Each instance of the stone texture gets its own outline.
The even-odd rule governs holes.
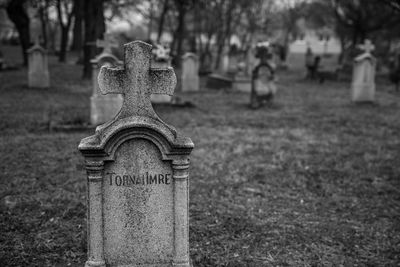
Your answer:
[[[47,51],[44,49],[37,43],[27,51],[28,55],[28,86],[31,88],[48,88],[50,85],[50,80],[48,66],[48,60]]]
[[[176,78],[172,68],[160,69],[150,69],[151,45],[138,41],[125,45],[125,65],[123,69],[102,66],[98,77],[101,93],[124,94],[123,105],[119,114],[111,121],[97,127],[95,135],[87,137],[80,142],[79,149],[85,158],[88,181],[88,259],[85,266],[90,267],[97,266],[152,267],[173,266],[190,267],[189,253],[188,210],[189,156],[194,145],[190,139],[181,135],[172,127],[164,123],[153,110],[150,101],[150,95],[160,93],[172,95],[176,84]]]
[[[182,90],[183,92],[188,91],[199,91],[199,64],[197,55],[193,53],[186,53],[182,58]]]

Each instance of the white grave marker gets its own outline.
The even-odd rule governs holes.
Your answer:
[[[104,40],[96,40],[96,47],[103,47],[103,52],[91,60],[92,68],[92,82],[93,90],[92,95],[90,99],[91,103],[91,107],[90,120],[92,125],[98,125],[105,122],[110,120],[115,117],[118,112],[121,108],[123,99],[121,95],[101,95],[99,89],[97,78],[101,67],[104,66],[116,67],[122,65],[122,62],[112,54],[111,47],[118,47],[118,44],[114,42],[110,34],[104,34]]]
[[[193,53],[186,53],[182,58],[182,90],[183,92],[188,91],[199,91],[199,73],[198,75],[199,68],[199,64],[197,55]]]
[[[370,52],[374,50],[374,46],[370,40],[365,40],[364,44],[359,46],[359,48],[363,49],[364,53],[358,56],[354,59],[353,68],[353,73],[352,84],[351,89],[352,101],[357,102],[371,102],[375,101],[375,75],[376,59]]]
[[[28,86],[31,88],[47,88],[50,86],[50,82],[48,66],[48,57],[47,52],[44,48],[40,46],[38,37],[36,39],[35,44],[31,48],[27,50],[28,56]]]

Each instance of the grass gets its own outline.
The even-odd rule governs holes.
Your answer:
[[[400,123],[400,95],[396,94],[384,83],[378,83],[377,103],[373,105],[355,105],[350,102],[348,84],[329,82],[323,85],[302,81],[296,72],[280,73],[279,93],[272,105],[258,110],[248,109],[249,95],[244,93],[222,92],[203,89],[201,93],[181,94],[182,98],[195,104],[197,108],[175,108],[160,105],[156,110],[164,120],[192,138],[196,146],[192,154],[190,198],[190,254],[195,266],[400,266]],[[70,124],[89,121],[90,82],[80,81],[81,67],[57,64],[53,58],[50,67],[52,88],[45,90],[27,88],[26,70],[0,73],[0,266],[83,266],[86,259],[86,199],[85,174],[82,169],[83,159],[77,149],[80,139],[93,133],[91,129],[75,132],[49,131],[49,123]]]

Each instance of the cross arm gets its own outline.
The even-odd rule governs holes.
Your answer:
[[[169,67],[170,68],[162,69],[150,69],[150,76],[149,93],[152,94],[160,94],[173,95],[177,80],[173,68]]]
[[[98,78],[98,82],[100,90],[102,94],[123,94],[124,82],[126,79],[125,69],[116,68],[112,68],[104,66],[102,66],[99,72]]]

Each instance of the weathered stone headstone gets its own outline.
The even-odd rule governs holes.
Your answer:
[[[164,123],[155,113],[150,102],[150,94],[167,94],[172,95],[176,84],[176,77],[173,68],[150,69],[151,45],[137,41],[125,45],[125,69],[102,67],[98,77],[100,89],[103,94],[123,94],[124,100],[121,110],[112,121],[97,127],[95,135],[83,139],[78,147],[85,157],[88,185],[88,258],[85,267],[126,266],[173,266],[190,267],[188,235],[188,208],[189,156],[194,145],[190,139],[181,135],[173,128]]]
[[[101,95],[99,89],[97,78],[99,73],[99,71],[102,66],[117,67],[122,65],[122,62],[112,54],[111,48],[119,46],[114,42],[109,34],[105,34],[104,40],[96,40],[96,47],[103,47],[103,52],[91,60],[92,68],[92,78],[93,90],[92,95],[90,99],[91,103],[91,109],[90,120],[92,125],[98,125],[105,122],[110,120],[115,117],[115,116],[121,108],[123,99],[121,95]]]
[[[197,55],[193,53],[186,53],[182,58],[182,90],[183,92],[188,91],[199,91],[199,64]]]
[[[50,86],[50,82],[48,66],[48,58],[47,51],[39,45],[39,41],[37,38],[34,46],[27,50],[28,56],[28,86],[31,88],[47,88]]]
[[[354,59],[353,66],[353,73],[352,84],[351,89],[352,101],[357,102],[371,102],[375,101],[375,77],[376,59],[370,52],[374,50],[374,46],[370,40],[365,40],[365,44],[358,46],[365,52]]]

